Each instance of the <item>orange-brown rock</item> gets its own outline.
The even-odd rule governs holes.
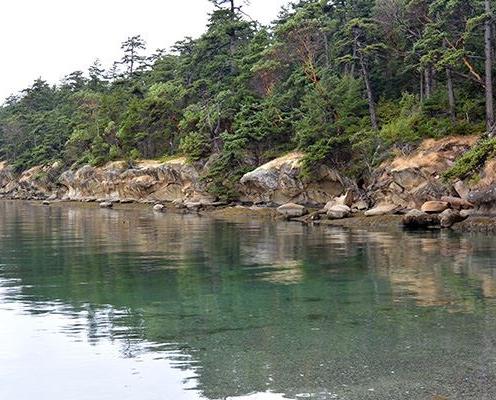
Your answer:
[[[423,204],[421,208],[421,211],[427,213],[441,213],[449,208],[449,203],[442,201],[428,201]]]

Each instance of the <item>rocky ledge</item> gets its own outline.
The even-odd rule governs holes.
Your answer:
[[[304,222],[340,221],[359,217],[362,222],[364,218],[399,215],[398,219],[407,227],[437,227],[472,226],[468,221],[496,216],[496,160],[488,160],[476,181],[444,182],[443,175],[461,155],[471,148],[477,139],[474,135],[425,141],[411,154],[398,154],[378,167],[367,181],[355,182],[346,178],[335,169],[323,165],[311,178],[303,178],[301,172],[302,153],[293,152],[259,167],[243,176],[237,187],[239,195],[237,206],[248,205],[244,210],[263,207],[270,208],[282,218]],[[101,167],[84,166],[77,169],[64,171],[58,163],[36,167],[17,175],[9,165],[0,162],[0,197],[16,199],[31,199],[49,201],[63,200],[89,202],[98,201],[102,207],[111,208],[113,204],[135,202],[152,204],[156,212],[165,212],[172,207],[192,211],[217,208],[227,206],[209,194],[202,179],[202,166],[188,163],[183,157],[163,162],[143,160],[132,165],[122,162],[114,162]]]

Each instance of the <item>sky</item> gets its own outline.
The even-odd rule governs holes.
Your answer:
[[[207,0],[31,0],[8,0],[0,2],[0,52],[2,60],[0,64],[0,104],[8,96],[28,87],[34,80],[40,77],[52,83],[58,82],[67,74],[76,70],[85,70],[98,58],[106,68],[121,57],[120,44],[129,36],[141,34],[147,42],[150,54],[157,48],[166,48],[186,36],[198,37],[204,30],[211,6]],[[289,0],[251,0],[251,4],[243,9],[253,18],[263,23],[268,23],[276,17],[280,9]]]

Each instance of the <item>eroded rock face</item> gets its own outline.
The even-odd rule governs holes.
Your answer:
[[[0,195],[6,197],[17,199],[46,199],[58,193],[57,177],[59,173],[60,166],[57,164],[50,166],[37,166],[25,171],[19,176],[14,173],[11,167],[4,163],[0,163]]]
[[[324,204],[345,192],[345,185],[340,175],[334,170],[325,166],[321,167],[313,177],[308,181],[301,178],[301,167],[302,153],[294,152],[282,157],[278,158],[246,174],[242,178],[238,189],[241,195],[241,200],[246,202],[284,204],[290,202],[312,205]]]
[[[449,169],[457,158],[470,149],[477,140],[476,136],[465,136],[461,137],[450,137],[439,140],[430,139],[423,142],[417,151],[409,155],[399,155],[392,160],[385,163],[376,171],[372,184],[368,190],[375,203],[381,203],[394,204],[404,208],[411,209],[420,208],[425,202],[438,200],[445,196],[451,196],[454,191],[453,187],[442,182],[442,174]],[[466,196],[466,189],[462,183],[458,183],[457,188]]]
[[[94,198],[116,201],[124,200],[129,201],[162,201],[171,202],[175,200],[210,201],[214,200],[207,194],[204,186],[201,182],[198,171],[183,159],[176,159],[166,163],[152,162],[141,162],[130,168],[123,162],[116,162],[108,164],[104,167],[100,168],[85,166],[75,171],[66,171],[59,177],[59,183],[67,189],[63,199],[72,200],[83,200]]]

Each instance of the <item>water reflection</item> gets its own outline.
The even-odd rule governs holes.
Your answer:
[[[438,397],[488,400],[496,397],[496,240],[491,236],[462,235],[446,232],[371,232],[281,223],[228,223],[190,216],[160,215],[138,210],[118,211],[90,209],[67,205],[48,207],[12,202],[0,202],[0,308],[26,323],[20,330],[28,330],[42,318],[56,321],[42,328],[42,333],[108,353],[106,360],[140,360],[140,365],[153,370],[160,359],[168,360],[163,373],[163,397],[151,388],[142,398],[198,398],[218,399],[237,396],[249,398],[384,399],[429,399]],[[65,362],[66,368],[85,358],[79,354]],[[100,360],[95,368],[105,370],[109,361]],[[0,339],[10,340],[15,333],[3,332]]]

